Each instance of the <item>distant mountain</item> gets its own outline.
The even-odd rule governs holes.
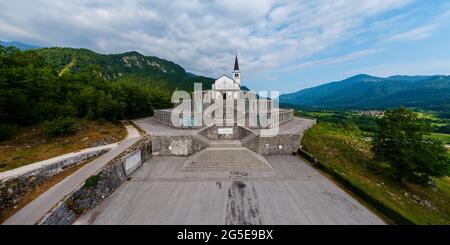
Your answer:
[[[444,76],[440,75],[432,76],[394,76],[386,78],[376,77],[362,74],[340,81],[330,83],[289,94],[280,95],[280,103],[304,107],[347,109],[381,109],[402,106],[427,109],[444,110],[450,110],[450,76]]]
[[[31,51],[43,57],[46,61],[54,66],[61,74],[69,72],[74,73],[81,71],[88,67],[97,66],[100,70],[102,76],[107,79],[114,80],[130,79],[172,91],[176,89],[188,91],[192,91],[194,87],[193,84],[200,81],[205,89],[210,88],[214,80],[207,77],[198,76],[194,74],[186,72],[181,66],[172,62],[152,56],[145,56],[135,51],[119,54],[112,54],[108,55],[100,54],[87,49],[61,48],[44,48]]]
[[[4,41],[0,40],[0,45],[5,46],[3,47],[8,47],[13,46],[20,50],[27,50],[41,48],[39,47],[34,45],[26,44],[21,42],[15,41]]]

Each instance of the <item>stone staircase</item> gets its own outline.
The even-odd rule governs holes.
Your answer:
[[[242,145],[246,145],[251,142],[255,140],[257,137],[258,136],[253,133],[251,133],[245,137],[241,140]]]
[[[242,146],[238,140],[233,140],[231,141],[225,140],[223,141],[212,141],[210,147],[189,157],[184,164],[182,171],[187,172],[214,172],[237,171],[268,171],[273,170],[272,166],[267,162],[265,158],[250,150]]]
[[[211,144],[211,140],[206,137],[203,135],[199,133],[198,133],[193,136],[194,139],[199,141],[205,145],[207,147],[209,147]]]

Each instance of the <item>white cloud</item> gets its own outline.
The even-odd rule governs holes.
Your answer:
[[[311,67],[317,67],[341,63],[353,60],[367,56],[381,51],[381,49],[366,49],[368,50],[364,50],[358,51],[348,54],[342,56],[332,57],[324,59],[305,62],[293,65],[288,67],[283,70],[288,71],[303,69]]]
[[[448,67],[450,67],[450,59],[432,59],[418,62],[407,62],[391,63],[386,65],[382,65],[370,67],[367,68],[349,71],[347,73],[347,77],[355,74],[368,74],[376,76],[385,77],[396,75],[444,75],[448,74]]]
[[[415,27],[407,31],[395,34],[387,37],[386,41],[413,41],[426,39],[431,37],[439,28],[443,23],[447,23],[450,17],[450,4],[448,4],[443,6],[444,9],[449,9],[444,12],[436,17],[432,18],[430,22],[422,25],[422,26]],[[416,10],[409,13],[416,12]],[[407,14],[405,14],[400,16],[404,16]]]
[[[403,41],[420,40],[428,38],[432,36],[437,27],[435,24],[432,24],[428,25],[416,28],[399,34],[394,35],[387,39],[390,41]]]
[[[17,0],[0,2],[0,36],[6,39],[26,41],[49,45],[83,47],[106,53],[115,53],[136,50],[148,55],[153,55],[174,61],[191,71],[213,77],[230,70],[235,49],[239,51],[241,66],[247,78],[259,72],[300,61],[300,68],[304,61],[313,55],[330,49],[339,42],[352,39],[359,31],[364,29],[364,23],[367,19],[394,9],[402,8],[413,0],[386,0],[382,1],[364,0],[357,1],[345,0],[324,0],[278,1],[270,0],[224,1],[178,0],[170,1],[118,0],[114,1],[100,0],[61,1],[57,0]],[[345,61],[368,53],[360,52],[351,53],[336,60],[322,60],[319,64]]]

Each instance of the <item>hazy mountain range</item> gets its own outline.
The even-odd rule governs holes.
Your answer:
[[[28,44],[16,41],[6,41],[0,40],[0,45],[1,45],[6,47],[13,46],[21,50],[27,50],[40,48],[37,46]]]
[[[331,108],[348,109],[380,109],[401,106],[441,110],[450,109],[450,76],[444,76],[440,75],[432,76],[394,76],[386,78],[377,77],[361,74],[341,81],[333,82],[289,94],[280,95],[280,103],[294,105],[300,107]]]

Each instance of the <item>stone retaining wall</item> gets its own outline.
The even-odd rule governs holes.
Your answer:
[[[152,136],[152,155],[159,155],[170,156],[168,155],[177,156],[187,156],[199,151],[209,146],[203,142],[192,135],[185,136]]]
[[[70,194],[41,219],[37,224],[44,225],[65,225],[72,224],[80,215],[96,206],[104,199],[113,193],[127,178],[124,167],[127,158],[139,151],[141,152],[141,158],[143,162],[151,157],[151,142],[149,138],[145,137],[106,165],[96,174],[87,179],[86,182]]]
[[[29,171],[17,175],[13,175],[9,177],[6,177],[0,180],[0,216],[5,212],[16,205],[27,194],[31,192],[44,183],[52,177],[60,173],[67,168],[77,165],[85,161],[99,156],[109,151],[111,149],[107,148],[89,152],[57,161]]]
[[[300,144],[300,139],[301,139],[300,135],[292,134],[287,134],[285,135],[278,135],[274,137],[258,137],[257,143],[257,153],[264,155],[272,155],[291,154],[296,152]]]
[[[304,130],[296,134],[290,133],[279,134],[273,137],[262,137],[249,129],[244,128],[242,129],[248,131],[245,137],[241,139],[242,145],[253,151],[263,155],[271,155],[292,154],[296,152],[300,145],[301,140],[306,130],[315,125],[316,121],[312,121]]]
[[[239,126],[230,127],[224,126],[223,127],[219,126],[210,126],[212,127],[208,127],[201,131],[199,133],[212,140],[240,140],[247,136],[250,132],[244,128]],[[220,128],[232,128],[233,134],[219,134],[218,132]]]

